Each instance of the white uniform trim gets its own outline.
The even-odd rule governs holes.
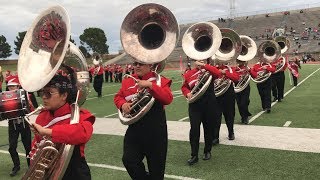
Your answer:
[[[71,114],[66,114],[66,115],[58,117],[55,118],[50,121],[47,125],[46,125],[42,127],[47,128],[55,124],[56,123],[66,119],[71,118]]]

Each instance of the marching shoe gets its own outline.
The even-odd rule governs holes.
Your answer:
[[[211,157],[211,153],[209,152],[206,153],[205,152],[202,159],[205,160],[209,160]]]
[[[11,177],[15,176],[20,169],[20,166],[17,166],[13,167],[11,172],[10,175],[11,176],[13,176]]]
[[[276,100],[278,99],[274,97],[273,101],[272,102],[278,101]]]
[[[234,140],[235,138],[234,133],[230,134],[229,133],[228,139],[230,140]]]
[[[282,102],[282,100],[280,99],[278,99],[278,102]]]
[[[219,144],[219,139],[215,138],[217,139],[213,139],[212,146]]]
[[[190,166],[198,162],[198,156],[192,156],[187,162]]]
[[[242,122],[247,125],[248,123],[248,117],[244,117],[243,119],[242,117]]]
[[[268,107],[266,110],[267,113],[270,113],[271,111],[270,107],[269,109]]]

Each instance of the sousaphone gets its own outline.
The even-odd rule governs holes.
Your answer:
[[[216,53],[210,58],[213,60],[214,65],[221,64],[227,65],[227,66],[231,72],[231,68],[230,65],[235,65],[236,61],[236,58],[240,55],[242,46],[241,45],[241,41],[240,37],[234,30],[227,28],[222,28],[220,29],[222,36],[222,41],[220,46]],[[224,94],[228,89],[232,83],[232,81],[224,76],[222,78],[218,78],[214,80],[214,86],[216,98]]]
[[[234,87],[235,93],[238,93],[242,91],[249,85],[251,77],[250,74],[249,70],[250,68],[246,65],[248,65],[248,61],[252,60],[255,56],[257,52],[257,48],[256,44],[253,39],[249,37],[244,35],[240,35],[241,42],[242,46],[240,55],[237,58],[237,63],[245,63],[246,69],[239,69],[237,68],[236,72],[240,75],[240,79],[236,84],[235,82]]]
[[[276,42],[272,40],[267,40],[260,44],[257,51],[257,54],[259,58],[260,63],[269,63],[269,64],[275,61],[280,58],[281,53],[281,49],[277,42]],[[252,77],[252,80],[256,83],[261,83],[265,81],[270,77],[272,73],[265,70],[264,70],[257,72],[258,74],[259,75],[255,78]]]
[[[221,33],[218,27],[214,24],[210,22],[200,22],[195,24],[188,28],[184,35],[182,39],[182,46],[183,50],[187,56],[194,60],[205,60],[212,56],[216,52],[220,46],[222,37]],[[187,99],[188,103],[192,103],[199,99],[206,91],[211,83],[212,79],[212,75],[207,71],[201,68],[197,81],[195,85],[191,91],[192,97],[189,99]]]
[[[286,60],[282,55],[286,53],[289,49],[290,47],[290,43],[289,39],[283,36],[278,36],[274,38],[274,41],[278,43],[281,49],[281,55],[277,63],[275,64],[276,70],[274,73],[276,73],[282,70],[283,68],[286,64]]]
[[[179,38],[179,26],[172,12],[165,7],[161,5],[153,3],[149,3],[147,4],[143,4],[135,8],[128,13],[123,22],[120,31],[121,42],[124,50],[128,55],[132,57],[134,61],[145,64],[153,64],[153,70],[156,74],[156,83],[159,87],[161,84],[161,78],[158,73],[163,70],[164,66],[165,60],[171,53],[174,49]],[[127,125],[134,123],[143,117],[150,109],[153,105],[155,100],[148,91],[148,89],[144,88],[137,93],[132,101],[131,109],[129,114],[127,114],[118,109],[119,118],[122,124]],[[131,75],[124,75],[130,77],[134,79]]]
[[[75,88],[71,95],[74,97],[74,103],[70,106],[72,107],[70,124],[74,124],[79,122],[79,108],[85,101],[89,91],[89,76],[86,61],[80,50],[73,44],[69,42],[70,34],[70,21],[66,10],[60,6],[54,6],[45,10],[36,18],[31,27],[27,32],[23,41],[20,51],[18,63],[18,70],[19,78],[22,88],[30,92],[38,91],[46,85],[53,77],[60,70],[68,74]],[[32,164],[22,179],[62,179],[71,157],[73,153],[73,145],[54,143],[49,139],[44,138],[42,142],[38,146],[36,152],[32,158]]]

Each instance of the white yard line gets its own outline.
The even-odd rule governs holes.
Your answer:
[[[185,121],[183,120],[189,119],[189,116],[188,116],[186,117],[185,117],[181,119],[177,120],[180,122]]]
[[[96,167],[110,169],[121,171],[127,172],[125,171],[127,170],[123,167],[114,166],[105,164],[101,164],[87,163],[88,165],[92,167]],[[172,175],[165,174],[165,177],[168,178],[172,179],[187,180],[201,180],[199,179],[188,177]],[[9,153],[8,151],[0,150],[0,153],[6,154],[10,154]],[[18,153],[20,157],[25,157],[25,154],[21,153]]]
[[[118,114],[119,113],[115,113],[111,114],[103,117],[106,118],[107,118]]]
[[[249,124],[255,120],[262,115],[265,111],[260,111],[260,112],[256,114],[256,115],[251,118],[250,117]],[[300,82],[299,82],[297,86],[299,86],[305,81],[318,71],[320,70],[320,68],[319,68],[316,70]],[[284,98],[286,96],[296,88],[295,86],[293,87],[288,91],[284,94]],[[278,101],[274,102],[271,104],[271,107],[274,106],[277,102]]]
[[[289,127],[292,122],[293,121],[286,121],[286,123],[282,126],[285,127]]]

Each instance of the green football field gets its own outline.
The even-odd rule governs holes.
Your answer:
[[[319,179],[320,157],[319,153],[302,152],[238,146],[225,145],[221,144],[214,147],[212,151],[213,158],[208,161],[199,160],[199,163],[193,166],[188,166],[186,162],[190,154],[190,146],[188,141],[181,141],[169,140],[168,152],[166,166],[166,179],[259,179]],[[248,125],[271,126],[281,127],[288,121],[292,122],[289,127],[294,128],[307,128],[320,129],[320,124],[319,120],[320,112],[318,106],[320,103],[320,70],[319,72],[320,65],[303,65],[300,74],[299,82],[303,81],[299,86],[286,95],[283,102],[274,105],[270,114],[263,114]],[[114,180],[131,179],[123,168],[121,159],[122,153],[123,137],[112,135],[97,135],[95,134],[86,146],[86,157],[90,167],[93,179],[107,179]],[[96,94],[92,88],[89,96],[83,107],[88,109],[98,117],[108,117],[113,118],[117,117],[117,110],[113,103],[113,96],[118,90],[121,84],[113,83],[103,83],[103,98],[96,98]],[[181,94],[180,88],[182,83],[180,71],[172,70],[167,70],[161,74],[173,80],[171,88],[174,98],[172,103],[166,107],[167,121],[188,121],[187,104],[185,99]],[[0,127],[0,174],[0,179],[20,179],[23,173],[26,169],[26,162],[24,157],[20,157],[22,169],[16,177],[11,178],[9,175],[12,167],[12,163],[9,154],[5,153],[8,149],[8,133],[7,127]],[[255,84],[251,81],[251,92],[250,96],[251,102],[249,108],[253,116],[261,111],[260,98]],[[286,76],[285,92],[289,92],[293,86],[290,83],[287,71]],[[236,108],[235,124],[240,124],[240,117]],[[20,153],[23,153],[23,148],[20,141],[18,147]],[[199,148],[203,150],[203,143]]]

